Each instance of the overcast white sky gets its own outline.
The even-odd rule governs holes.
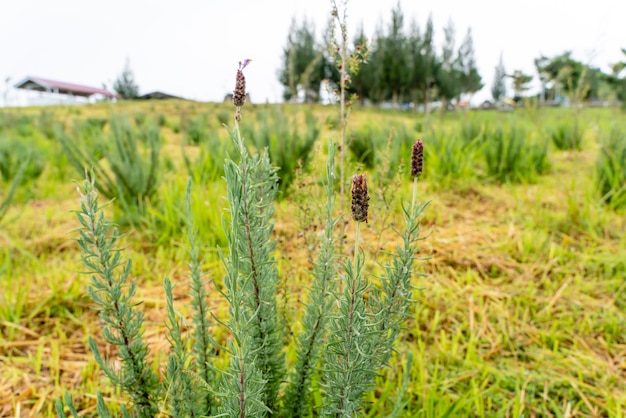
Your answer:
[[[105,83],[110,89],[128,57],[142,94],[156,90],[204,101],[221,101],[226,93],[232,91],[238,61],[248,57],[254,60],[245,71],[252,101],[281,101],[283,90],[276,77],[292,18],[301,20],[306,16],[314,25],[320,39],[331,9],[330,0],[111,0],[104,1],[66,0],[1,0],[0,8],[0,92],[4,93],[8,76],[12,85],[29,75],[98,87]],[[401,0],[406,27],[414,17],[422,28],[432,12],[437,42],[443,40],[443,28],[450,17],[456,25],[458,46],[468,27],[472,28],[477,62],[485,87],[476,100],[489,98],[494,69],[502,51],[507,72],[517,69],[534,74],[533,60],[541,54],[552,56],[572,49],[575,58],[608,70],[608,64],[624,59],[620,49],[626,47],[626,0],[537,0],[515,1],[489,0],[436,0],[431,1]],[[396,0],[348,0],[348,24],[351,34],[361,23],[371,37],[379,25],[387,25]],[[18,96],[14,90],[9,93],[15,102]]]

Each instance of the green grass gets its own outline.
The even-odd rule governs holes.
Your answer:
[[[535,416],[624,417],[626,404],[626,233],[625,208],[607,201],[605,189],[598,189],[597,174],[609,171],[617,176],[609,185],[619,185],[619,166],[603,161],[601,145],[606,143],[617,116],[612,109],[580,110],[583,139],[576,153],[550,146],[537,157],[524,146],[547,146],[552,140],[546,133],[570,113],[561,109],[538,109],[537,123],[523,112],[454,114],[425,121],[415,114],[353,108],[349,124],[355,131],[378,125],[373,161],[367,175],[390,169],[403,157],[394,155],[413,139],[424,139],[426,174],[419,184],[419,201],[432,201],[424,214],[422,229],[430,235],[421,244],[419,271],[428,276],[414,276],[414,316],[401,336],[397,353],[383,372],[365,417],[388,416],[394,409],[398,416],[440,417],[445,416]],[[94,336],[103,352],[108,352],[98,335],[97,313],[86,297],[87,278],[79,274],[82,269],[73,233],[78,199],[75,181],[82,179],[63,158],[59,143],[49,137],[57,129],[79,133],[90,142],[89,129],[109,133],[112,114],[135,115],[134,122],[159,121],[162,154],[168,156],[168,167],[161,170],[162,179],[140,229],[123,225],[124,211],[115,201],[106,211],[121,224],[124,246],[134,261],[133,269],[147,324],[146,340],[158,357],[151,359],[155,367],[164,367],[167,350],[163,278],[169,276],[174,283],[175,308],[184,316],[189,315],[188,262],[183,235],[184,192],[190,171],[194,176],[194,211],[203,243],[203,266],[221,286],[224,271],[217,258],[216,245],[224,246],[221,224],[225,206],[225,186],[214,168],[222,158],[198,159],[227,141],[227,133],[218,122],[230,123],[231,106],[170,101],[157,102],[86,105],[77,109],[65,107],[13,109],[0,112],[0,138],[20,138],[56,162],[18,188],[0,228],[0,416],[54,416],[53,401],[68,389],[80,411],[92,416],[98,390],[114,405],[123,399],[98,370],[87,345],[87,336]],[[276,208],[277,263],[287,281],[280,284],[283,315],[300,317],[303,289],[307,287],[308,255],[319,231],[320,178],[325,158],[323,142],[338,135],[326,122],[335,118],[335,108],[316,106],[310,108],[321,131],[309,161],[309,172],[294,173],[292,191]],[[396,245],[389,224],[401,221],[400,202],[410,200],[410,186],[396,181],[386,193],[393,201],[378,204],[377,181],[371,184],[372,211],[369,223],[361,228],[363,250],[381,258]],[[210,147],[190,145],[181,121],[206,119],[211,131]],[[301,106],[283,106],[284,117],[306,132]],[[250,106],[243,117],[250,121],[272,116],[271,106]],[[490,171],[482,146],[499,138],[509,146],[491,149],[495,171]],[[227,313],[216,290],[208,295],[218,317]],[[0,200],[6,196],[11,182],[1,179]],[[224,343],[229,336],[217,329],[217,339]],[[497,126],[505,127],[501,137],[491,135]],[[508,130],[510,126],[520,127],[521,134]],[[549,160],[551,169],[536,165]],[[521,160],[509,159],[512,149]],[[139,140],[139,153],[145,151],[145,144]],[[406,392],[398,392],[406,378]]]
[[[626,129],[621,125],[616,124],[610,131],[603,133],[601,139],[600,150],[596,164],[596,170],[597,186],[602,195],[602,199],[612,207],[618,208],[622,207],[626,207]]]

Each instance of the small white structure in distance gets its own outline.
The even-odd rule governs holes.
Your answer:
[[[24,104],[28,106],[62,104],[75,104],[92,103],[102,100],[114,100],[119,98],[118,94],[105,89],[86,86],[36,77],[28,77],[13,86],[26,91]]]

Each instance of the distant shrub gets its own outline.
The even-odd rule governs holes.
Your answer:
[[[615,125],[611,130],[601,136],[599,153],[596,162],[596,186],[601,195],[604,202],[612,208],[621,208],[626,207],[626,129],[620,125]]]
[[[55,131],[57,126],[61,126],[60,122],[56,121],[54,113],[43,109],[40,113],[38,120],[38,127],[41,133],[48,139],[55,139]]]
[[[207,125],[207,120],[204,116],[199,116],[192,119],[187,123],[185,134],[186,139],[188,144],[193,145],[198,145],[208,140],[208,138],[211,134]]]
[[[376,175],[386,179],[393,178],[401,165],[406,165],[411,152],[411,147],[418,137],[403,124],[392,123],[385,125],[366,123],[361,127],[350,132],[347,143],[349,152],[354,160],[368,169],[375,169]]]
[[[103,118],[91,117],[90,117],[85,119],[85,124],[88,128],[102,131],[110,120]]]
[[[147,119],[147,118],[146,114],[142,112],[139,112],[134,115],[135,124],[139,127],[145,124]]]
[[[19,136],[23,138],[32,137],[35,132],[37,124],[35,116],[29,115],[20,115],[17,119],[17,124],[16,122],[15,130]]]
[[[167,126],[167,118],[164,113],[159,113],[158,117],[157,118],[157,123],[159,127],[162,127]]]
[[[578,119],[570,120],[565,119],[550,130],[550,136],[554,145],[560,150],[582,150],[583,130],[580,126]]]
[[[69,136],[76,138],[80,138],[80,141],[86,149],[89,149],[91,154],[94,159],[99,160],[103,155],[106,142],[102,140],[103,134],[103,128],[109,120],[103,121],[97,117],[84,120],[75,120],[70,131]],[[59,129],[55,134],[57,139],[65,133]],[[62,143],[63,137],[58,140]]]
[[[531,182],[535,180],[537,175],[547,172],[550,167],[548,155],[548,141],[532,141],[529,136],[527,130],[517,124],[511,124],[508,129],[501,125],[489,132],[483,148],[487,174],[490,178],[498,182]]]
[[[169,121],[168,125],[171,130],[176,134],[180,133],[181,129],[181,125],[180,122],[176,121]]]
[[[404,124],[399,123],[392,125],[382,133],[380,145],[388,143],[389,147],[388,154],[378,153],[377,162],[381,167],[388,166],[388,170],[384,175],[389,179],[393,177],[397,172],[399,166],[408,166],[411,153],[411,147],[419,137],[413,131],[408,129]],[[390,159],[386,164],[383,160],[386,158]],[[390,141],[387,140],[391,136]]]
[[[22,181],[22,177],[25,170],[27,166],[27,162],[23,162],[19,169],[17,173],[8,186],[0,201],[0,222],[3,220],[11,205],[15,196],[16,192]]]
[[[182,152],[185,164],[189,175],[193,178],[195,183],[202,184],[220,179],[223,175],[223,167],[226,156],[233,152],[232,142],[228,141],[222,141],[217,132],[209,132],[204,141],[199,144],[199,153],[194,157],[190,156],[183,145]]]
[[[480,138],[476,135],[473,140],[468,140],[463,129],[447,131],[440,129],[433,129],[424,138],[425,148],[426,176],[436,188],[446,188],[458,189],[474,182],[478,174],[478,156],[480,152]]]
[[[328,129],[334,130],[339,128],[340,126],[340,119],[339,115],[333,113],[333,114],[327,116],[325,120],[325,123]]]
[[[220,125],[227,125],[232,122],[232,113],[229,112],[225,110],[217,112],[216,116],[218,121]]]
[[[162,157],[161,163],[161,167],[163,171],[168,173],[173,172],[174,172],[176,168],[176,164],[172,158],[169,154],[164,154]]]
[[[348,149],[355,161],[361,164],[367,169],[371,169],[374,167],[376,160],[376,151],[382,141],[381,142],[382,131],[373,125],[366,124],[358,129],[354,130],[349,134]]]
[[[9,130],[13,124],[15,119],[15,117],[12,113],[8,112],[0,111],[0,132],[3,132]]]
[[[474,142],[481,142],[483,136],[484,130],[483,121],[475,117],[464,117],[460,123],[460,127],[458,132],[462,140],[467,143]]]
[[[67,156],[70,163],[79,173],[84,174],[86,170],[91,169],[99,180],[98,189],[105,197],[116,200],[125,209],[125,213],[130,216],[143,213],[145,203],[156,197],[156,190],[159,176],[160,150],[160,138],[158,126],[149,123],[144,129],[145,144],[141,143],[138,135],[133,129],[128,119],[117,116],[113,116],[111,120],[111,129],[106,138],[100,131],[85,142],[82,137],[71,138],[66,135],[59,135],[60,142]],[[102,159],[94,157],[100,153],[102,154]]]
[[[248,119],[244,119],[241,124],[242,136],[249,141],[259,150],[268,149],[269,155],[274,164],[279,168],[278,175],[280,188],[283,193],[287,191],[294,179],[297,167],[306,170],[310,162],[315,141],[319,138],[320,130],[317,118],[309,111],[304,112],[304,134],[300,130],[301,123],[297,119],[298,115],[288,116],[281,107],[275,107],[271,113],[261,112],[257,113],[258,126],[255,126],[254,122]]]
[[[168,176],[159,189],[160,200],[151,206],[146,215],[146,227],[144,231],[149,237],[151,242],[156,246],[178,240],[183,237],[188,219],[188,209],[194,214],[194,221],[199,228],[197,232],[204,246],[205,254],[211,252],[213,257],[217,257],[217,247],[224,248],[227,244],[226,234],[222,227],[223,208],[221,199],[213,199],[217,195],[222,196],[225,192],[225,186],[222,181],[213,181],[202,183],[193,183],[202,185],[196,189],[197,198],[190,202],[186,202],[186,192],[185,184],[180,177]],[[187,209],[186,204],[190,205]]]
[[[18,138],[9,138],[5,136],[0,136],[0,174],[5,181],[9,182],[16,178],[20,178],[20,184],[24,184],[28,181],[36,179],[42,174],[46,164],[45,154],[40,147],[35,141]]]
[[[424,132],[424,123],[423,119],[418,119],[414,124],[413,128],[416,132],[420,133]]]

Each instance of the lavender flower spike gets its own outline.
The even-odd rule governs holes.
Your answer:
[[[368,187],[365,174],[357,174],[352,177],[352,216],[355,221],[360,222],[365,221],[367,224],[369,203]]]
[[[412,146],[411,163],[411,177],[419,177],[423,170],[423,144],[421,140],[419,140]]]
[[[244,105],[246,100],[246,84],[245,77],[243,73],[243,69],[251,62],[251,59],[246,59],[242,62],[240,61],[236,76],[236,83],[235,88],[233,94],[233,103],[236,107],[240,107]]]

